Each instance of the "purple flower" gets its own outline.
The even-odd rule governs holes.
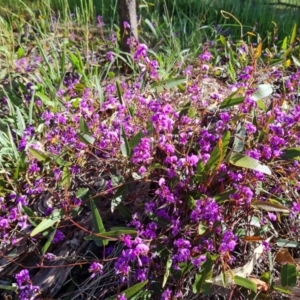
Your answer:
[[[25,269],[23,270],[22,270],[18,273],[15,276],[17,282],[17,286],[19,290],[19,299],[22,300],[33,300],[37,298],[35,297],[39,290],[39,287],[37,286],[33,286],[30,281],[29,271]]]
[[[94,278],[96,275],[104,273],[103,272],[103,265],[99,263],[95,262],[94,262],[90,265],[89,270],[89,272],[92,273],[91,278]]]
[[[64,240],[65,236],[62,231],[58,230],[56,230],[56,232],[52,242],[55,243],[57,243],[63,240]]]
[[[237,243],[237,239],[238,239],[236,235],[234,235],[232,231],[228,230],[223,234],[223,235],[221,244],[218,250],[220,252],[222,252],[233,251]]]
[[[147,51],[148,47],[144,44],[139,44],[137,49],[134,55],[134,60],[137,61],[141,58],[142,58],[146,57],[147,53]]]
[[[172,293],[170,289],[168,287],[162,294],[161,300],[168,300],[172,299],[171,297]]]
[[[130,24],[126,21],[124,21],[123,24],[123,28],[126,29],[128,28],[129,30],[131,28]]]
[[[102,27],[106,24],[103,22],[103,17],[99,15],[98,17],[97,15],[97,27],[101,28]]]
[[[272,221],[276,221],[277,217],[276,214],[269,212],[268,213],[268,218]]]
[[[203,61],[210,61],[211,57],[212,57],[210,52],[206,51],[205,52],[199,55],[199,59]]]
[[[125,298],[125,293],[122,294],[117,296],[117,300],[127,300],[126,296]]]

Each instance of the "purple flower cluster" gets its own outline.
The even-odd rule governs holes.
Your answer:
[[[39,291],[39,287],[37,286],[32,285],[31,281],[30,280],[29,271],[25,269],[23,270],[22,270],[18,273],[15,276],[16,281],[18,289],[18,295],[20,300],[32,300],[36,299],[36,297]]]
[[[103,274],[103,265],[99,263],[95,262],[94,262],[90,265],[89,270],[89,272],[92,273],[91,278],[93,278],[97,275],[99,275]]]
[[[150,248],[143,239],[136,237],[133,241],[129,235],[124,235],[126,236],[121,237],[127,249],[123,250],[121,254],[117,260],[115,264],[115,270],[117,274],[120,274],[122,281],[126,281],[129,277],[130,273],[132,274],[137,281],[145,281],[148,277],[148,273],[149,265],[151,261],[151,255]]]

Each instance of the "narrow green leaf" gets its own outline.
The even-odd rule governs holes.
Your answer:
[[[224,36],[222,35],[220,35],[220,40],[223,46],[226,47],[226,40]]]
[[[205,170],[206,174],[215,170],[221,163],[225,157],[230,139],[231,136],[229,131],[228,131],[224,133],[221,140],[219,140],[217,144],[213,150],[209,159],[205,166]]]
[[[118,94],[118,98],[121,104],[121,105],[125,106],[124,100],[123,97],[123,91],[122,89],[119,81],[116,81],[117,92]]]
[[[149,218],[160,226],[161,228],[166,229],[170,228],[170,223],[166,221],[167,220],[163,218],[156,215],[157,214],[151,213],[149,213],[147,214]]]
[[[287,49],[287,45],[288,39],[289,38],[285,37],[282,44],[281,48],[282,50],[286,50]]]
[[[125,229],[121,230],[107,231],[103,233],[101,233],[102,237],[94,235],[87,236],[83,239],[88,240],[101,241],[106,240],[110,240],[110,239],[114,240],[118,240],[119,236],[123,234],[125,235],[129,235],[133,237],[135,237],[137,236],[137,232],[136,230],[129,229]]]
[[[147,24],[152,32],[156,38],[158,37],[157,32],[151,21],[150,21],[147,19],[144,20],[145,24]]]
[[[53,101],[47,96],[43,93],[41,92],[36,92],[35,95],[39,98],[40,98],[42,102],[46,105],[51,107],[55,107],[56,105],[55,106],[55,101]]]
[[[52,231],[43,247],[41,253],[42,251],[43,256],[46,253],[50,246],[55,235],[56,231],[56,229]]]
[[[248,156],[238,153],[232,153],[229,160],[232,165],[239,167],[247,168],[250,169],[264,173],[268,175],[271,175],[271,171],[269,167],[265,165],[263,165],[257,160]]]
[[[298,159],[296,160],[300,159],[300,148],[291,148],[284,150],[284,151],[280,158],[286,160],[291,160]]]
[[[60,210],[56,210],[49,216],[45,217],[37,227],[31,232],[30,236],[34,236],[53,226],[53,225],[57,223],[61,220],[63,216],[63,212],[61,208]]]
[[[143,135],[142,131],[139,131],[135,136],[130,139],[129,144],[130,149],[133,150],[134,148],[140,141],[143,136]]]
[[[127,299],[129,299],[134,296],[148,284],[148,280],[145,281],[140,283],[139,283],[125,290],[120,293],[121,294],[125,293],[126,300]],[[116,295],[108,298],[105,300],[117,300],[118,295]]]
[[[29,153],[33,156],[39,161],[41,162],[45,162],[49,160],[50,158],[49,156],[42,152],[38,150],[31,148],[29,148]]]
[[[225,99],[220,105],[220,109],[228,108],[232,106],[234,106],[240,104],[244,102],[245,97],[240,97],[236,98],[231,98],[227,100]]]
[[[295,23],[292,30],[290,41],[290,45],[294,45],[293,44],[297,35],[297,23]]]
[[[170,254],[166,263],[166,267],[164,277],[163,276],[162,288],[164,288],[166,284],[170,274],[170,269],[172,265],[172,257]]]
[[[283,294],[292,295],[292,293],[288,287],[287,288],[277,285],[273,285],[273,289],[276,291],[283,293]]]
[[[212,275],[212,267],[213,265],[211,255],[208,253],[206,253],[206,261],[202,264],[200,272],[196,274],[195,280],[192,286],[192,289],[194,294],[198,294],[207,290],[207,286],[209,286],[211,285],[205,281],[211,279]]]
[[[24,131],[26,128],[25,121],[23,115],[22,115],[20,110],[19,107],[16,107],[16,111],[17,123],[17,127],[19,131],[20,129],[20,133],[22,136]]]
[[[3,290],[16,291],[18,288],[16,286],[12,286],[4,285],[0,284],[0,291],[2,289]]]
[[[66,166],[63,168],[62,177],[62,185],[67,188],[69,188],[71,184],[71,178],[70,171],[68,166]]]
[[[122,203],[119,203],[116,208],[121,214],[125,219],[127,221],[131,221],[132,219],[132,214],[130,210]]]
[[[295,241],[291,241],[286,239],[278,239],[276,243],[278,247],[294,248],[296,248],[300,246],[300,244],[299,243]]]
[[[296,266],[292,264],[286,263],[288,264],[283,265],[281,269],[281,284],[283,287],[288,286],[293,287],[296,285],[297,279],[297,273]]]
[[[94,232],[97,233],[101,233],[101,234],[106,232],[103,222],[97,207],[94,201],[95,200],[90,200],[90,204],[92,215],[94,228]],[[106,245],[108,244],[108,240],[104,240],[104,238],[102,241],[98,240],[95,240],[96,245],[99,246]]]
[[[37,217],[33,211],[28,207],[24,205],[22,205],[22,209],[27,216],[29,217],[28,219],[31,224],[35,227],[37,227],[38,223],[37,221],[36,223]]]
[[[81,133],[89,134],[91,133],[89,129],[88,125],[82,116],[80,119],[79,126],[79,128]]]
[[[236,284],[243,287],[256,293],[257,293],[257,284],[250,280],[246,278],[241,277],[237,275],[235,277],[234,275],[234,280],[235,284]]]
[[[81,188],[77,190],[75,196],[76,194],[76,197],[80,199],[82,198],[89,192],[89,188]]]
[[[80,132],[76,134],[78,135],[77,136],[80,141],[87,145],[93,145],[95,141],[95,138],[91,135],[86,133],[82,133]]]
[[[165,89],[168,90],[179,86],[177,85],[181,85],[186,82],[186,78],[184,77],[181,77],[177,78],[171,78],[157,82],[151,84],[151,91],[155,91],[160,92],[164,91]]]
[[[130,145],[126,136],[126,134],[124,130],[123,126],[121,126],[121,139],[120,137],[121,143],[121,150],[123,157],[127,157],[131,155],[131,150]]]

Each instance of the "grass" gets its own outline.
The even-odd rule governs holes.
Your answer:
[[[294,11],[273,6],[229,1],[190,1],[184,4],[179,1],[140,2],[139,45],[131,45],[132,54],[121,53],[118,43],[119,35],[115,1],[57,2],[16,2],[6,9],[0,25],[0,264],[1,296],[10,295],[22,299],[33,299],[37,296],[61,299],[172,299],[207,299],[221,293],[228,299],[290,299],[292,294],[297,300],[299,248],[297,233],[299,211],[299,160],[300,154],[299,125],[299,38]],[[102,15],[105,26],[97,24],[97,15]]]

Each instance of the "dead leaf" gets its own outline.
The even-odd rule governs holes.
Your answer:
[[[295,265],[296,265],[296,263],[292,256],[290,254],[287,248],[281,248],[277,253],[275,259],[275,261],[281,265],[286,265],[284,264],[289,263]]]
[[[223,276],[221,274],[209,280],[206,280],[206,282],[212,283],[219,286],[229,287],[230,285],[234,284],[234,276],[238,276],[246,278],[247,277],[251,274],[256,264],[258,259],[261,255],[262,254],[264,249],[262,243],[260,243],[260,244],[254,251],[252,258],[248,263],[241,267],[224,272]],[[225,285],[224,285],[222,277],[225,276]]]
[[[250,277],[249,279],[254,282],[257,286],[257,290],[261,291],[266,292],[269,290],[269,285],[265,282],[261,280],[256,278]]]

